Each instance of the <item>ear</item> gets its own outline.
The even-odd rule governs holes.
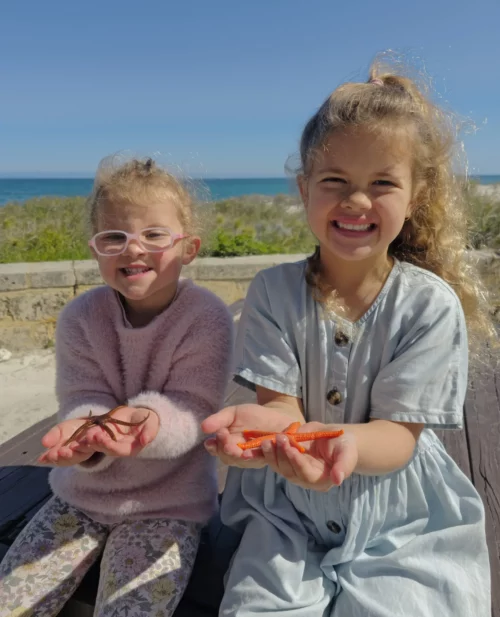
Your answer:
[[[307,208],[308,202],[308,192],[307,179],[305,175],[302,174],[298,175],[296,180],[304,207]]]
[[[187,265],[191,263],[195,258],[200,250],[201,244],[201,239],[197,236],[190,236],[185,243],[184,250],[182,258],[182,264]]]

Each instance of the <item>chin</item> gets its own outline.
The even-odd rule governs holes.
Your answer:
[[[374,251],[367,247],[360,248],[351,250],[338,250],[330,248],[328,251],[333,258],[348,262],[357,262],[366,260],[371,258],[375,258],[377,255]]]

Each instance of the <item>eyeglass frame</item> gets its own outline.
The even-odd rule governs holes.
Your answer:
[[[97,233],[88,241],[88,245],[99,255],[102,257],[115,257],[123,254],[128,248],[131,240],[135,240],[142,250],[148,253],[159,253],[170,249],[179,240],[190,237],[190,234],[184,234],[174,233],[169,227],[147,227],[135,233],[131,233],[121,230],[114,229],[102,231]],[[124,235],[126,240],[123,248],[120,252],[111,254],[103,253],[97,249],[97,247],[95,239],[102,234],[108,234],[111,233],[118,233]],[[169,246],[163,248],[153,249],[147,249],[142,243],[139,236],[144,232],[152,230],[161,230],[169,233],[171,240]]]

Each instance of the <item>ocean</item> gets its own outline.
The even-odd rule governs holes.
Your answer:
[[[51,196],[67,197],[76,196],[85,196],[90,193],[92,186],[92,179],[72,179],[0,178],[0,206],[10,202],[23,202],[34,197]],[[272,196],[279,194],[296,194],[296,189],[292,181],[286,178],[250,178],[246,179],[207,179],[200,181],[195,181],[195,186],[200,188],[202,196],[213,200],[219,200],[253,194]],[[472,178],[483,184],[500,184],[500,175],[483,175]]]
[[[88,195],[92,188],[93,179],[70,179],[0,178],[0,206],[10,202],[23,202],[29,199],[45,196],[56,196],[61,197],[84,196]],[[210,179],[193,181],[195,191],[199,191],[203,199],[219,200],[253,194],[272,196],[280,194],[292,194],[296,192],[293,182],[286,178],[251,178],[247,179]]]

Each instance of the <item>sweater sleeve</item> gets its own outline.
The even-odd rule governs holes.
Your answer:
[[[70,304],[61,312],[56,329],[56,394],[59,406],[58,411],[58,417],[59,421],[88,416],[91,410],[94,416],[103,415],[118,404],[101,368],[95,358],[95,354],[85,333],[82,314],[84,311],[76,311],[74,306]],[[91,471],[99,471],[110,465],[114,459],[103,454],[97,453],[88,460],[76,467],[82,470]]]
[[[204,438],[200,425],[203,419],[220,409],[223,404],[225,391],[228,382],[231,365],[233,342],[233,326],[232,317],[228,309],[218,300],[200,308],[176,352],[162,392],[144,391],[127,402],[132,407],[146,407],[155,411],[160,419],[160,429],[154,441],[142,450],[138,456],[147,459],[172,459],[183,455],[201,443]]]

